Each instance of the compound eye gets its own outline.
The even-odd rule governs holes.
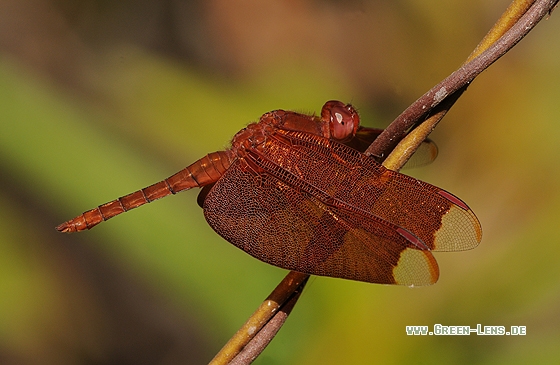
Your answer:
[[[354,137],[359,125],[359,117],[357,111],[349,104],[345,104],[339,101],[329,101],[322,107],[321,117],[323,121],[329,124],[331,138],[338,141],[346,141]]]

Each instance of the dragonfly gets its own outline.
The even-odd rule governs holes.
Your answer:
[[[386,169],[372,157],[363,153],[371,141],[379,135],[380,130],[361,127],[358,112],[352,105],[332,100],[325,103],[319,115],[276,110],[263,114],[257,122],[249,124],[233,137],[230,148],[208,154],[184,169],[162,181],[94,208],[56,227],[59,232],[73,232],[87,230],[106,220],[160,198],[196,187],[201,189],[198,200],[207,222],[224,239],[261,261],[286,269],[309,274],[375,283],[413,286],[430,285],[439,279],[439,269],[433,251],[460,251],[475,248],[482,239],[481,223],[465,202],[447,191],[399,172]],[[421,164],[434,158],[438,148],[428,140],[421,146],[427,153]]]

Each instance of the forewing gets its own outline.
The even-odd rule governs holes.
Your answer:
[[[420,250],[397,232],[395,226],[358,212],[327,205],[312,195],[267,173],[257,174],[243,169],[237,161],[215,185],[208,194],[204,202],[204,214],[211,227],[228,241],[256,258],[282,268],[318,275],[336,277],[375,283],[413,285],[426,285],[434,283],[438,277],[438,269],[436,261],[428,250]]]
[[[291,174],[297,176],[299,181],[304,181],[316,191],[326,194],[333,200],[382,219],[408,230],[421,239],[430,250],[451,251],[465,250],[476,247],[481,239],[481,227],[479,221],[467,205],[458,198],[440,188],[405,175],[384,168],[372,158],[342,144],[320,137],[308,134],[280,130],[275,135],[277,142],[268,143],[262,153],[274,163]]]

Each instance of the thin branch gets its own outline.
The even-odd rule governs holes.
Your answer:
[[[282,326],[299,298],[303,290],[308,277],[305,280],[296,290],[296,291],[280,309],[258,333],[228,365],[240,365],[249,364],[256,359],[271,341]]]
[[[509,30],[527,11],[535,2],[535,0],[517,0],[512,2],[506,10],[495,24],[477,46],[473,52],[468,57],[466,62],[470,61],[486,50]]]
[[[209,364],[212,365],[222,365],[229,364],[232,359],[239,354],[242,349],[247,346],[265,325],[278,313],[280,308],[286,305],[287,300],[294,299],[294,306],[299,296],[294,293],[300,293],[303,289],[310,275],[291,271],[288,274],[246,322],[219,352]],[[268,341],[269,342],[280,327],[276,331]],[[256,341],[251,343],[255,345]]]
[[[507,16],[501,18],[493,29],[502,29],[495,34],[504,34],[488,47],[487,36],[476,49],[488,48],[483,52],[462,66],[441,82],[435,86],[417,100],[394,120],[364,153],[383,159],[387,155],[387,151],[392,151],[395,147],[416,124],[425,120],[431,115],[438,115],[431,124],[423,127],[424,137],[431,132],[437,123],[445,114],[471,82],[483,71],[503,55],[523,38],[545,16],[551,12],[559,0],[539,0],[533,1],[533,5],[527,10],[526,1],[513,1],[507,12]],[[403,152],[411,155],[415,148],[406,146],[399,149],[399,153]],[[390,162],[397,169],[402,166],[401,162],[396,163]],[[423,141],[416,137],[415,143]],[[517,12],[517,16],[512,15],[513,10]],[[399,162],[404,159],[400,157],[396,157]],[[511,19],[519,19],[512,24]],[[410,156],[406,155],[405,163]],[[518,6],[521,2],[525,6]]]

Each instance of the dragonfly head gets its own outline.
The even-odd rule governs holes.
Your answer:
[[[343,103],[339,101],[333,100],[326,102],[321,111],[321,117],[324,122],[328,123],[330,131],[330,137],[335,140],[341,142],[347,141],[354,137],[359,126],[359,116],[356,110],[352,105]]]

